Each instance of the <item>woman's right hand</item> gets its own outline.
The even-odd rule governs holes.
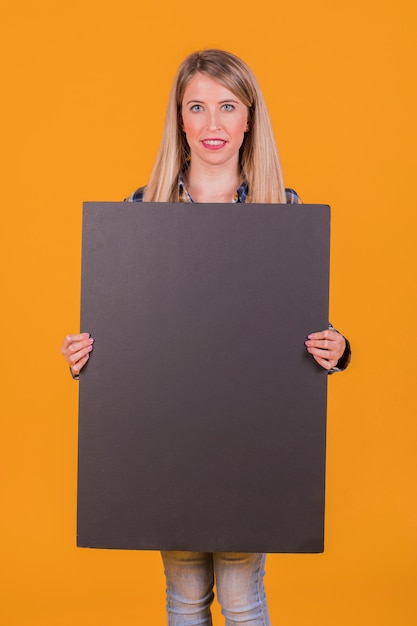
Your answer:
[[[67,334],[61,346],[60,350],[69,365],[74,376],[78,376],[79,372],[86,363],[93,348],[93,344],[94,340],[89,333],[72,334]]]

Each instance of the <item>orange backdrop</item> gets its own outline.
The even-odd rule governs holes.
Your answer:
[[[355,358],[346,374],[331,377],[329,388],[326,553],[316,556],[270,555],[267,582],[273,624],[322,626],[417,625],[416,586],[417,530],[416,491],[417,468],[415,379],[416,342],[416,85],[416,1],[356,0],[341,2],[299,0],[255,4],[246,0],[236,3],[150,2],[145,6],[136,0],[74,0],[70,2],[17,0],[2,4],[0,29],[2,102],[2,244],[1,501],[0,622],[6,626],[111,626],[165,623],[163,577],[158,553],[81,550],[75,548],[77,390],[58,351],[64,334],[78,329],[82,200],[119,200],[147,180],[159,141],[169,87],[178,64],[186,54],[200,47],[224,47],[243,57],[256,72],[268,103],[284,165],[286,185],[295,187],[305,201],[332,205],[331,320],[351,338]]]

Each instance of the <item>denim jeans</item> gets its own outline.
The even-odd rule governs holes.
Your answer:
[[[250,626],[270,626],[266,599],[263,582],[264,574],[265,554],[239,553],[228,552],[210,553],[179,551],[161,552],[164,565],[167,584],[168,626],[212,626],[210,607],[214,598],[213,587],[215,582],[219,601],[226,626],[243,625]]]

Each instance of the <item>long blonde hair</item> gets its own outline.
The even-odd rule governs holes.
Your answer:
[[[149,181],[145,191],[144,200],[157,202],[178,201],[178,182],[180,174],[186,171],[189,163],[190,151],[182,126],[182,101],[187,84],[195,74],[199,72],[215,80],[228,89],[248,107],[248,128],[240,152],[240,165],[243,176],[248,183],[250,202],[257,203],[285,203],[285,192],[281,167],[270,120],[264,100],[255,76],[246,64],[238,57],[226,51],[215,49],[210,49],[192,53],[183,62],[178,70],[171,89],[161,143]]]

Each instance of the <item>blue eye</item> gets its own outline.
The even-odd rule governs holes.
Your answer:
[[[234,110],[234,105],[230,104],[224,104],[222,107],[223,110],[228,111]]]
[[[192,105],[190,109],[191,111],[198,112],[202,110],[202,106],[198,104],[194,104],[196,105]]]

